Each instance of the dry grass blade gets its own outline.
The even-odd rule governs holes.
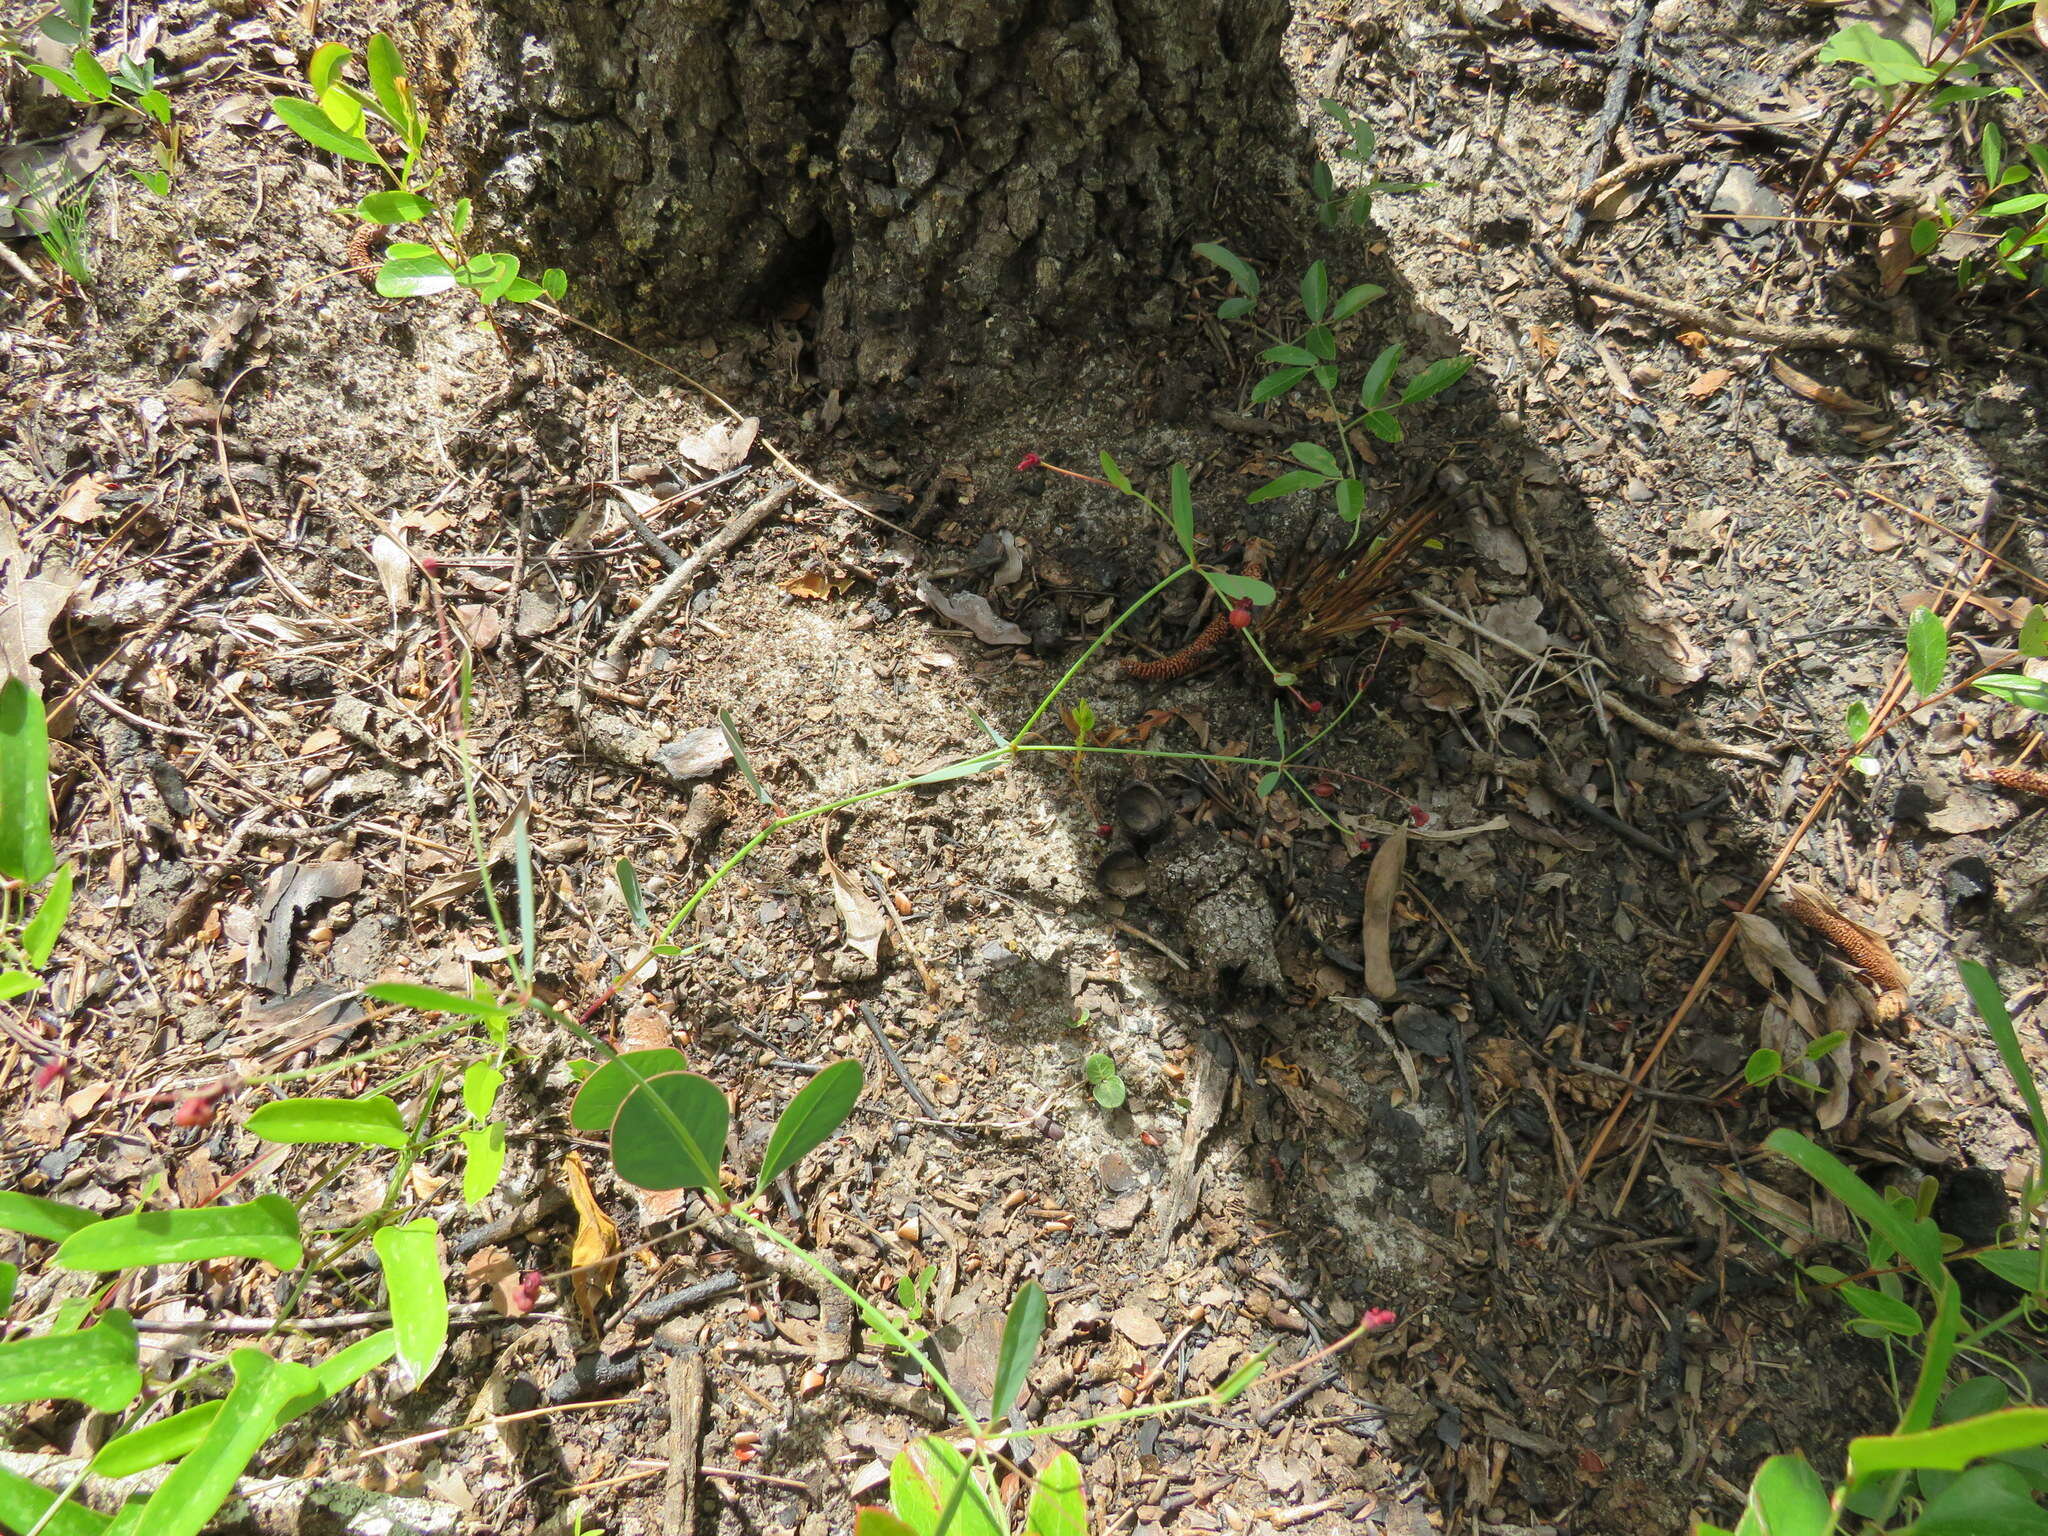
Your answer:
[[[1386,600],[1403,586],[1413,560],[1439,514],[1440,503],[1429,499],[1388,520],[1370,536],[1365,552],[1318,559],[1279,586],[1278,599],[1261,624],[1260,637],[1272,653],[1307,667],[1337,645],[1384,624],[1391,614]]]

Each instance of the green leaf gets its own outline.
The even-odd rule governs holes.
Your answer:
[[[1327,326],[1317,325],[1300,337],[1301,345],[1320,362],[1333,362],[1336,356],[1336,347],[1334,335]]]
[[[1283,343],[1267,347],[1259,354],[1262,361],[1307,367],[1312,367],[1321,361],[1317,354],[1299,345]]]
[[[1347,318],[1368,304],[1383,296],[1386,291],[1381,285],[1365,283],[1352,287],[1339,297],[1330,312],[1330,321],[1334,323]]]
[[[1035,1281],[1026,1281],[1016,1293],[1006,1319],[997,1358],[990,1412],[990,1422],[1006,1419],[1012,1412],[1021,1394],[1041,1343],[1047,1315],[1047,1301],[1044,1289]]]
[[[1911,1434],[1879,1436],[1852,1439],[1849,1448],[1849,1469],[1852,1482],[1877,1474],[1926,1468],[1959,1471],[1971,1462],[1989,1456],[2036,1447],[2048,1442],[2048,1407],[2011,1408]]]
[[[2048,713],[2048,683],[2022,674],[1994,674],[1977,680],[1974,686],[1981,691],[2001,700],[2036,712]]]
[[[1333,394],[1339,381],[1338,371],[1334,363],[1320,364],[1311,371],[1318,387]]]
[[[1194,542],[1195,522],[1189,475],[1185,464],[1176,461],[1170,469],[1170,497],[1169,501],[1170,521],[1177,540],[1188,560],[1192,562],[1196,559]]]
[[[1089,1054],[1084,1063],[1084,1079],[1091,1086],[1110,1080],[1118,1075],[1113,1058],[1108,1053],[1097,1052]]]
[[[386,190],[366,195],[357,206],[357,211],[365,221],[380,225],[393,225],[421,221],[431,215],[435,206],[430,200],[416,193],[402,190]]]
[[[1304,312],[1312,323],[1323,322],[1329,304],[1329,287],[1327,271],[1324,263],[1318,259],[1308,268],[1301,279],[1300,292]]]
[[[72,59],[72,76],[87,93],[89,99],[95,102],[105,102],[112,96],[112,82],[105,69],[97,60],[89,46],[81,44],[74,52]]]
[[[1338,479],[1343,473],[1333,454],[1321,444],[1303,441],[1294,443],[1289,451],[1292,457],[1298,462],[1328,479]]]
[[[416,1387],[426,1381],[444,1350],[449,1329],[449,1314],[437,1228],[431,1217],[421,1217],[402,1225],[381,1228],[373,1235],[373,1245],[384,1271],[398,1356]]]
[[[297,1211],[286,1198],[271,1193],[244,1204],[181,1210],[135,1212],[98,1221],[70,1235],[57,1249],[52,1259],[60,1268],[90,1272],[106,1272],[149,1265],[244,1257],[262,1260],[281,1270],[295,1269],[303,1260]]]
[[[1227,1404],[1239,1396],[1251,1386],[1263,1372],[1273,1346],[1269,1345],[1232,1373],[1223,1383],[1214,1390],[1213,1396],[1219,1404]]]
[[[477,1205],[494,1191],[503,1174],[507,1158],[505,1126],[501,1123],[494,1122],[484,1126],[462,1131],[460,1136],[465,1148],[465,1161],[463,1179],[463,1199],[466,1204]]]
[[[2001,1249],[1987,1250],[1971,1255],[1975,1262],[2007,1282],[2029,1293],[2035,1293],[2041,1274],[2041,1252],[2040,1248],[2022,1249]]]
[[[1925,256],[1939,244],[1945,232],[1941,223],[1933,219],[1919,219],[1912,227],[1910,234],[1910,246],[1915,256]]]
[[[388,34],[378,32],[369,39],[365,52],[365,64],[373,92],[386,116],[408,143],[413,137],[412,120],[414,115],[406,82],[404,60]]]
[[[296,1397],[317,1387],[317,1378],[311,1368],[294,1362],[276,1361],[259,1349],[236,1349],[229,1358],[235,1381],[201,1444],[178,1464],[148,1501],[134,1527],[150,1536],[198,1536],[233,1492],[235,1483],[275,1428],[279,1414]]]
[[[1918,1312],[1902,1301],[1870,1288],[1844,1283],[1834,1288],[1842,1301],[1861,1317],[1886,1332],[1905,1338],[1917,1337],[1925,1328]]]
[[[425,255],[389,256],[376,273],[375,288],[381,296],[392,298],[426,297],[450,290],[457,285],[456,275],[445,260],[438,255],[430,253]]]
[[[130,173],[140,184],[159,197],[163,197],[169,194],[171,183],[169,175],[161,171],[150,171],[131,169]]]
[[[111,1414],[124,1408],[142,1392],[138,1340],[128,1312],[113,1309],[95,1327],[42,1335],[0,1344],[0,1404],[63,1398],[83,1402],[99,1412]]]
[[[202,1443],[223,1406],[222,1402],[205,1402],[110,1439],[93,1458],[90,1469],[95,1476],[118,1479],[132,1476],[183,1457]]]
[[[61,1242],[74,1233],[102,1220],[97,1214],[77,1207],[13,1191],[0,1191],[0,1230],[19,1232],[29,1236]]]
[[[4,1315],[12,1305],[16,1292],[19,1276],[19,1266],[10,1262],[0,1262],[0,1318]]]
[[[2048,1513],[2036,1502],[2031,1482],[2017,1467],[1992,1463],[1970,1468],[1948,1486],[1930,1498],[1911,1528],[1911,1536],[2048,1536]]]
[[[1306,490],[1320,487],[1329,482],[1324,475],[1305,470],[1298,470],[1285,473],[1250,493],[1246,498],[1249,503],[1258,503]]]
[[[1987,207],[1982,211],[1988,216],[2011,216],[2032,211],[2048,204],[2048,193],[2036,192],[2002,200]]]
[[[994,765],[999,759],[998,754],[982,753],[954,763],[943,765],[904,782],[912,786],[936,784],[971,777]]]
[[[1455,385],[1468,372],[1473,360],[1468,354],[1455,357],[1440,359],[1430,364],[1405,387],[1400,398],[1403,405],[1415,404],[1441,393]]]
[[[2004,163],[2004,135],[1996,122],[1987,120],[1982,127],[1979,145],[1979,157],[1986,182],[1994,186],[1999,183]]]
[[[1374,410],[1359,418],[1359,424],[1383,441],[1396,445],[1403,440],[1403,431],[1397,419],[1384,411]]]
[[[1848,740],[1852,746],[1861,744],[1869,734],[1873,723],[1873,717],[1866,703],[1861,700],[1854,700],[1845,711],[1845,732]]]
[[[610,1130],[625,1099],[646,1080],[659,1075],[687,1070],[687,1061],[679,1051],[665,1048],[621,1053],[599,1066],[581,1085],[570,1107],[569,1122],[572,1129],[590,1133]]]
[[[1802,1054],[1806,1061],[1819,1061],[1847,1042],[1849,1038],[1849,1032],[1837,1030],[1820,1036],[1810,1043]]]
[[[1947,662],[1948,636],[1946,625],[1939,614],[1927,607],[1917,607],[1910,617],[1907,635],[1907,652],[1909,672],[1915,692],[1924,698],[1939,690]]]
[[[890,1482],[891,1502],[897,1514],[922,1536],[936,1536],[949,1509],[952,1517],[945,1525],[946,1536],[1006,1536],[1006,1526],[991,1490],[949,1443],[936,1437],[925,1437],[905,1447],[892,1461]]]
[[[857,1507],[854,1536],[923,1536],[919,1532],[888,1510],[874,1506]]]
[[[545,296],[546,290],[538,283],[524,277],[515,277],[506,288],[502,296],[505,302],[520,304],[530,303]]]
[[[1107,449],[1100,451],[1099,460],[1103,475],[1116,489],[1126,494],[1132,494],[1133,485]]]
[[[1362,518],[1366,497],[1363,482],[1354,477],[1348,477],[1339,481],[1334,488],[1336,508],[1339,515],[1344,521],[1356,524]]]
[[[1079,1463],[1071,1453],[1060,1452],[1040,1471],[1026,1509],[1024,1536],[1088,1536],[1088,1510]]]
[[[325,94],[338,79],[341,71],[352,56],[352,50],[340,42],[329,42],[318,47],[310,58],[307,68],[307,76],[310,89],[315,97]]]
[[[1376,408],[1384,398],[1403,351],[1402,344],[1394,343],[1382,349],[1370,366],[1361,384],[1360,405],[1368,410]]]
[[[1939,1231],[1927,1218],[1908,1220],[1840,1160],[1799,1133],[1781,1127],[1764,1138],[1764,1147],[1796,1163],[1893,1247],[1933,1290],[1945,1286]]]
[[[1093,1098],[1101,1108],[1112,1111],[1123,1106],[1127,1098],[1127,1088],[1120,1076],[1114,1076],[1092,1085],[1091,1092]]]
[[[0,875],[34,887],[50,874],[55,864],[49,831],[48,748],[43,703],[21,678],[9,678],[0,689]]]
[[[1783,1068],[1781,1053],[1771,1048],[1761,1048],[1751,1053],[1744,1067],[1745,1082],[1752,1087],[1758,1087],[1768,1083],[1781,1075]]]
[[[722,707],[718,712],[719,725],[736,766],[758,802],[763,805],[772,804],[772,797],[763,785],[751,762],[730,709]]]
[[[1255,300],[1238,294],[1220,302],[1216,311],[1217,319],[1225,321],[1236,320],[1249,313],[1254,308]]]
[[[382,160],[367,141],[358,135],[342,131],[317,104],[298,97],[280,96],[272,98],[271,107],[286,126],[315,146],[361,163],[381,166]]]
[[[1798,1455],[1781,1455],[1768,1458],[1759,1469],[1751,1485],[1748,1510],[1759,1518],[1759,1531],[1767,1536],[1828,1536],[1834,1525],[1829,1499],[1815,1471]],[[1747,1512],[1742,1526],[1751,1524]]]
[[[1261,799],[1271,795],[1278,789],[1282,776],[1281,771],[1276,769],[1263,774],[1256,785],[1256,794]]]
[[[374,1370],[394,1357],[399,1349],[395,1329],[385,1328],[339,1350],[313,1366],[319,1397],[313,1402],[294,1402],[292,1412],[295,1417],[323,1401],[340,1395]]]
[[[40,969],[48,960],[71,909],[76,867],[68,863],[58,871],[35,914],[21,930],[20,943],[25,960],[31,968]]]
[[[1193,246],[1194,252],[1222,268],[1231,278],[1246,298],[1256,300],[1260,293],[1258,276],[1251,266],[1217,243],[1204,243]]]
[[[17,1532],[39,1529],[46,1536],[104,1536],[111,1522],[109,1518],[42,1487],[24,1476],[6,1469],[0,1469],[0,1527]]]
[[[754,1193],[758,1198],[774,1180],[835,1134],[850,1115],[864,1085],[864,1074],[858,1061],[847,1059],[832,1063],[816,1074],[793,1098],[777,1120],[769,1138]]]
[[[649,1078],[645,1086],[636,1088],[621,1105],[613,1126],[612,1158],[617,1175],[639,1188],[654,1190],[698,1188],[716,1201],[724,1198],[719,1172],[729,1128],[729,1106],[723,1092],[711,1081],[693,1073],[675,1072]]]
[[[1234,573],[1204,571],[1204,575],[1213,589],[1221,596],[1234,602],[1248,598],[1257,608],[1269,606],[1277,600],[1277,594],[1269,584],[1257,578]]]
[[[1822,46],[1818,57],[1823,61],[1855,64],[1869,70],[1876,84],[1884,87],[1933,83],[1937,76],[1921,62],[1917,53],[1907,45],[1880,34],[1867,23],[1859,22],[1842,28]]]
[[[1974,1006],[1994,1041],[2004,1064],[2026,1106],[2037,1153],[2048,1164],[2048,1118],[2037,1082],[2028,1064],[1998,983],[1987,968],[1973,960],[1958,961],[1959,973]]]
[[[382,982],[365,987],[365,995],[374,1000],[419,1011],[449,1013],[488,1022],[509,1018],[516,1010],[507,1008],[488,997],[469,997],[439,989],[403,982]]]
[[[2005,1384],[1995,1377],[1979,1376],[1960,1382],[1943,1397],[1937,1416],[1938,1422],[1951,1423],[2007,1407],[2009,1396]]]
[[[246,1128],[260,1139],[283,1144],[322,1144],[379,1146],[403,1151],[411,1140],[397,1105],[384,1095],[356,1099],[313,1097],[274,1101],[260,1106],[247,1117]]]
[[[19,970],[0,971],[0,1001],[8,1000],[37,990],[42,984],[41,979],[32,973]]]
[[[643,891],[630,859],[622,857],[615,863],[615,876],[631,922],[636,929],[644,931],[650,927]]]
[[[480,1121],[487,1120],[504,1081],[504,1073],[492,1063],[484,1061],[472,1062],[465,1070],[461,1092],[465,1111],[474,1119]]]
[[[542,289],[553,302],[560,303],[566,293],[567,281],[566,275],[562,269],[550,267],[543,271],[540,281]]]
[[[1291,366],[1278,369],[1261,378],[1252,390],[1249,398],[1252,405],[1264,403],[1289,391],[1308,374],[1309,368],[1305,366]]]

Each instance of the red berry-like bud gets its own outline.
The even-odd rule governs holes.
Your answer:
[[[1232,627],[1242,630],[1249,627],[1253,620],[1253,609],[1249,598],[1239,601],[1232,609],[1229,616],[1229,621]]]
[[[1398,1315],[1391,1310],[1375,1307],[1367,1310],[1362,1319],[1367,1328],[1375,1330],[1391,1326],[1398,1321]]]
[[[1418,804],[1411,804],[1408,808],[1408,813],[1414,826],[1418,828],[1426,826],[1432,819],[1431,813]]]
[[[1335,787],[1329,780],[1319,780],[1312,787],[1312,793],[1321,798],[1328,798],[1334,795]]]
[[[431,577],[439,574],[443,568],[443,563],[439,558],[428,555],[416,556],[416,563],[422,574]]]
[[[1096,824],[1096,832],[1099,837],[1106,839],[1113,835],[1114,829],[1112,824],[1105,822]]]
[[[1018,472],[1025,472],[1040,467],[1043,461],[1036,452],[1027,452],[1016,466]]]
[[[202,1093],[186,1097],[176,1108],[172,1116],[174,1125],[185,1128],[203,1127],[211,1123],[216,1114],[216,1100]]]
[[[1319,713],[1322,709],[1323,705],[1320,701],[1314,700],[1306,700],[1303,707],[1311,714]]]
[[[46,1089],[61,1081],[68,1069],[66,1061],[62,1058],[53,1058],[40,1066],[34,1076],[33,1085],[36,1090]]]
[[[507,1293],[506,1302],[508,1310],[514,1316],[522,1316],[532,1311],[537,1303],[544,1281],[542,1273],[537,1270],[528,1270],[522,1274],[518,1283]]]
[[[1374,846],[1372,839],[1361,836],[1357,842],[1357,851],[1361,853],[1370,853]]]

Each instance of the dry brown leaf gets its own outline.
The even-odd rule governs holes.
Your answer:
[[[1394,901],[1400,889],[1408,839],[1405,833],[1396,833],[1383,841],[1374,856],[1365,885],[1363,905],[1363,981],[1371,996],[1382,1001],[1393,997],[1399,989],[1391,958],[1391,926]]]
[[[103,496],[113,483],[109,477],[96,474],[86,474],[75,481],[66,489],[55,510],[55,515],[63,520],[78,524],[95,521],[105,515],[101,505]]]
[[[1860,518],[1859,535],[1864,547],[1874,553],[1886,553],[1901,546],[1905,542],[1902,536],[1881,516],[1873,510],[1865,510]]]
[[[795,597],[811,601],[821,601],[840,595],[851,588],[854,579],[849,576],[833,576],[819,570],[809,570],[780,583],[781,589]]]
[[[1909,271],[1917,259],[1917,253],[1913,250],[1911,236],[1914,221],[1909,218],[1893,222],[1880,231],[1877,241],[1878,270],[1880,278],[1880,291],[1887,295],[1897,294]]]
[[[371,541],[370,556],[386,598],[395,616],[407,611],[413,563],[405,545],[391,534],[380,533]]]
[[[1799,396],[1830,410],[1844,415],[1873,416],[1881,414],[1880,408],[1861,401],[1834,386],[1828,385],[1792,367],[1775,355],[1770,362],[1773,373]]]
[[[836,908],[844,929],[845,943],[871,963],[878,963],[880,943],[886,928],[886,919],[855,882],[837,865],[830,853],[828,836],[821,830],[821,852],[831,885]]]
[[[1705,371],[1687,386],[1685,392],[1688,398],[1696,402],[1711,398],[1736,376],[1736,371],[1729,368],[1717,367]]]
[[[571,1151],[563,1161],[563,1175],[579,1222],[571,1251],[571,1289],[576,1305],[592,1339],[602,1336],[597,1316],[598,1307],[609,1295],[617,1272],[619,1249],[618,1228],[599,1205],[578,1152]]]
[[[683,456],[709,473],[718,474],[738,466],[748,458],[760,428],[758,417],[746,417],[730,422],[712,424],[700,432],[685,435],[679,442],[679,450]]]
[[[38,679],[31,663],[48,647],[50,627],[70,599],[78,583],[72,579],[53,580],[31,571],[29,557],[18,542],[12,518],[0,518],[0,679],[18,677],[35,687]]]
[[[1734,918],[1737,928],[1738,944],[1745,966],[1760,985],[1775,991],[1775,975],[1781,975],[1816,1001],[1825,1002],[1826,994],[1814,972],[1796,957],[1778,927],[1768,919],[1757,913],[1737,913]]]

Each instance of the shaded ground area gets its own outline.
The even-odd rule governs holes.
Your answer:
[[[1376,229],[1320,248],[1340,280],[1386,283],[1349,345],[1479,361],[1399,449],[1372,443],[1374,505],[1431,495],[1444,507],[1401,625],[1326,658],[1277,712],[1295,742],[1360,697],[1300,777],[1346,834],[1254,769],[1189,758],[1055,757],[871,802],[775,839],[715,887],[664,964],[596,1015],[619,1043],[673,1043],[737,1098],[743,1164],[809,1068],[847,1054],[869,1067],[867,1111],[785,1191],[782,1216],[872,1294],[933,1265],[928,1318],[960,1380],[985,1395],[1008,1296],[1035,1277],[1054,1308],[1028,1411],[1042,1421],[1205,1389],[1256,1349],[1300,1361],[1379,1305],[1402,1321],[1232,1409],[1077,1437],[1096,1507],[1125,1531],[1666,1532],[1734,1506],[1758,1459],[1889,1422],[1881,1361],[1791,1285],[1777,1246],[1830,1254],[1849,1222],[1754,1148],[1773,1125],[1802,1125],[1855,1160],[1999,1201],[2026,1158],[2015,1097],[1953,979],[1958,954],[1993,963],[2038,1054],[2044,837],[2037,805],[1970,776],[2031,747],[2020,712],[1965,697],[1895,729],[1802,841],[1787,870],[1883,936],[1911,976],[1910,1012],[1891,1018],[1836,952],[1772,906],[1663,1044],[1701,963],[1829,778],[1852,702],[1876,703],[1912,608],[1966,591],[1958,652],[2009,649],[2039,582],[2039,308],[1955,305],[1931,276],[1889,299],[1860,236],[1804,245],[1776,223],[1845,88],[1810,59],[1824,24],[1664,4],[1651,15],[1651,52],[1713,97],[1650,78],[1617,154],[1677,154],[1604,204],[1576,263],[1699,312],[1882,330],[1900,351],[1764,345],[1564,283],[1532,248],[1565,221],[1622,16],[1580,11],[1303,13],[1287,45],[1306,105],[1332,94],[1381,126],[1389,169],[1438,186],[1380,202]],[[539,971],[567,1009],[593,1004],[641,943],[613,870],[629,859],[658,921],[766,820],[714,733],[725,710],[783,813],[907,778],[1016,726],[1103,624],[1175,563],[1168,535],[1107,489],[1013,467],[1024,450],[1082,469],[1105,447],[1148,485],[1188,462],[1208,548],[1228,568],[1259,538],[1293,571],[1321,536],[1316,506],[1242,501],[1315,424],[1291,405],[1246,406],[1256,349],[1205,320],[1223,289],[1191,259],[1183,328],[1136,351],[1106,347],[894,444],[839,436],[805,372],[803,310],[660,354],[766,423],[735,441],[700,391],[612,347],[529,316],[500,345],[451,300],[387,306],[346,275],[345,180],[261,118],[280,47],[260,15],[226,25],[197,8],[163,18],[229,64],[178,98],[193,132],[176,200],[105,186],[90,296],[16,283],[6,317],[10,568],[68,589],[38,666],[70,724],[57,758],[59,816],[87,894],[43,1006],[8,1020],[6,1185],[112,1211],[162,1171],[177,1202],[315,1182],[313,1156],[270,1162],[239,1122],[268,1090],[231,1086],[211,1125],[171,1123],[189,1093],[350,1056],[419,1027],[353,1001],[366,981],[503,979],[465,826],[459,753],[477,764],[479,829],[502,877],[506,820],[529,800],[542,876]],[[378,1379],[269,1457],[267,1470],[365,1481],[453,1505],[476,1530],[563,1530],[577,1498],[608,1531],[659,1531],[673,1349],[703,1349],[711,1381],[699,1530],[836,1530],[929,1405],[876,1350],[816,1381],[817,1299],[597,1173],[629,1256],[592,1329],[563,1286],[523,1319],[482,1307],[427,1385],[405,1396]],[[570,1260],[563,1159],[605,1160],[564,1122],[572,1042],[521,1024],[505,1188],[465,1212],[452,1159],[418,1169],[406,1194],[447,1231],[461,1301]],[[1259,759],[1274,752],[1273,691],[1226,646],[1188,680],[1143,685],[1113,663],[1174,649],[1209,617],[1176,592],[1079,678],[1100,744]],[[145,1324],[274,1313],[274,1276],[162,1272],[134,1302]],[[624,496],[680,556],[737,537],[601,671],[665,562],[617,511]],[[1397,987],[1365,995],[1365,874],[1398,831],[1404,879],[1381,917]],[[1743,1089],[1745,1057],[1848,1029],[1808,1094]],[[377,1278],[351,1260],[320,1277],[305,1317],[375,1307]],[[368,1165],[326,1186],[317,1213],[338,1225],[385,1198]],[[427,1045],[321,1079],[321,1092],[364,1090],[431,1059]],[[48,1412],[11,1421],[17,1449],[72,1450],[82,1425]],[[1105,1112],[1082,1081],[1090,1053],[1111,1055],[1130,1098]],[[375,1453],[371,1447],[536,1406],[562,1411]],[[1246,253],[1285,289],[1296,250]],[[148,1336],[187,1353],[222,1344],[189,1330]]]

